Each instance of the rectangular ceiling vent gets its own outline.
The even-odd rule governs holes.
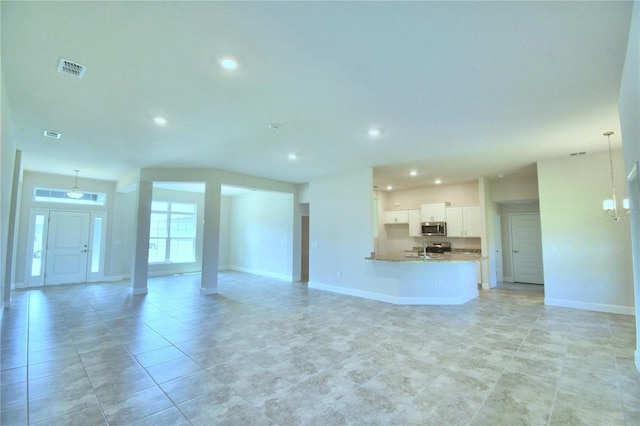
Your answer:
[[[83,75],[86,69],[85,65],[78,64],[63,58],[60,58],[58,66],[57,71],[61,73],[73,76],[80,79]]]
[[[47,137],[56,139],[60,139],[61,135],[61,134],[56,132],[44,130],[44,136]]]

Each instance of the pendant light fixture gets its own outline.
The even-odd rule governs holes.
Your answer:
[[[612,151],[610,137],[614,132],[613,131],[609,131],[602,134],[608,137],[610,166],[611,176],[612,198],[603,201],[603,208],[609,217],[618,222],[621,217],[629,215],[629,200],[624,198],[622,205],[622,209],[618,210],[615,185],[614,180],[614,174],[612,156]]]
[[[66,193],[66,196],[73,199],[78,199],[83,198],[84,194],[83,193],[79,191],[78,184],[78,174],[79,170],[75,169],[75,184],[72,188],[72,190]]]

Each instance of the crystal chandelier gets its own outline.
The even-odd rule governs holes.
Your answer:
[[[612,157],[612,153],[610,137],[614,132],[613,131],[609,131],[602,134],[605,136],[607,136],[609,145],[609,153],[611,177],[612,195],[612,199],[607,199],[603,201],[603,208],[608,216],[609,217],[616,221],[618,221],[621,217],[629,215],[629,200],[624,198],[622,205],[622,209],[619,210],[618,208],[616,196],[616,190],[614,180],[614,173]]]

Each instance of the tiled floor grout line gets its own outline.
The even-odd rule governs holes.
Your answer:
[[[557,379],[555,385],[553,397],[549,413],[549,418],[547,422],[547,426],[549,426],[550,425],[553,418],[555,405],[557,398],[558,393],[560,386],[560,381],[561,375],[560,373],[560,378]],[[566,352],[563,356],[561,371],[562,373],[562,368],[564,368],[564,361],[566,357]],[[540,320],[540,314],[534,323],[533,322],[532,329],[535,328],[535,324]]]
[[[496,387],[498,383],[499,379],[494,382],[490,390],[484,399],[478,406],[470,420],[469,419],[468,425],[472,425],[476,417],[484,405],[487,400],[493,392]],[[498,320],[494,323],[490,330],[494,329],[496,324],[498,324],[510,314],[510,313],[515,311],[514,307],[507,312]],[[502,369],[501,376],[507,370],[506,366]],[[518,352],[515,350],[510,358],[511,361],[514,357],[514,354]],[[526,340],[526,336],[522,341]]]

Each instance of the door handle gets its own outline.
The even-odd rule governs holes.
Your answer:
[[[81,252],[85,253],[83,252],[88,252],[88,249],[85,249],[81,251]]]
[[[513,250],[513,253],[518,253],[518,250]]]

